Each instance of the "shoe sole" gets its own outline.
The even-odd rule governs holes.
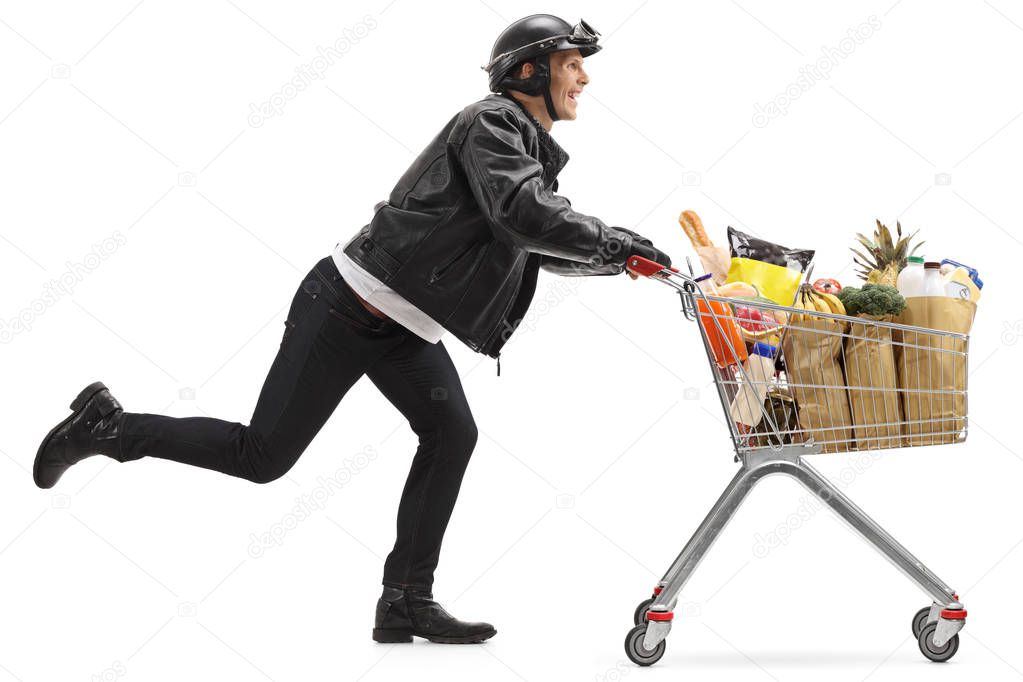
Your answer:
[[[467,644],[483,642],[496,634],[496,628],[482,634],[460,637],[451,637],[435,636],[417,633],[410,629],[391,629],[373,628],[373,640],[380,643],[412,643],[413,635],[435,643],[460,644]]]
[[[41,455],[54,434],[79,414],[89,400],[97,393],[108,388],[101,382],[94,382],[81,391],[75,399],[70,403],[71,414],[50,430],[38,448],[33,467],[33,478],[37,487],[45,489],[52,488],[56,482],[46,487],[40,483],[41,468]]]

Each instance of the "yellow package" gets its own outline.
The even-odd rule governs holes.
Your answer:
[[[763,296],[780,305],[792,307],[802,277],[814,255],[815,251],[804,249],[793,249],[746,234],[728,226],[728,237],[731,260],[726,282],[742,281],[756,286]]]
[[[763,296],[780,305],[789,306],[793,305],[803,271],[748,258],[732,257],[725,282],[745,282],[755,285]]]

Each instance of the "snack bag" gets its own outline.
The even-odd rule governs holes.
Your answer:
[[[814,255],[814,250],[792,249],[753,237],[728,226],[728,237],[731,259],[726,282],[742,281],[755,285],[763,296],[780,305],[788,306],[792,305],[803,274]]]

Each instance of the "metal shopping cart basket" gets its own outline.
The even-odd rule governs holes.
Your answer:
[[[679,593],[752,488],[767,475],[784,474],[795,478],[911,579],[933,600],[913,616],[912,631],[924,656],[937,663],[950,659],[958,649],[958,631],[964,626],[967,613],[957,594],[804,459],[804,455],[962,442],[966,437],[966,389],[967,335],[749,300],[706,295],[695,278],[639,257],[630,257],[626,266],[632,272],[672,286],[680,296],[684,317],[698,324],[740,468],[648,598],[635,608],[634,626],[625,639],[626,653],[635,664],[649,666],[663,657]],[[764,340],[747,352],[747,333]]]

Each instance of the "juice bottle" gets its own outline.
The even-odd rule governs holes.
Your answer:
[[[713,355],[718,366],[724,368],[741,363],[748,357],[746,345],[730,305],[722,301],[706,301],[698,294],[694,294],[697,304],[700,322],[707,336]],[[717,296],[717,290],[709,273],[695,280],[700,288],[709,296]]]

